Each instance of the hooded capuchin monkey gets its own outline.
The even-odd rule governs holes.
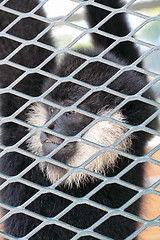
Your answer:
[[[117,0],[95,0],[93,4],[86,5],[86,14],[89,25],[92,29],[91,37],[93,41],[92,49],[79,48],[64,54],[64,58],[59,62],[56,57],[56,49],[49,25],[51,21],[45,19],[44,9],[38,7],[38,0],[14,0],[4,1],[0,0],[0,28],[2,32],[0,40],[0,56],[1,62],[0,69],[2,94],[1,95],[1,116],[3,116],[1,128],[1,160],[0,164],[1,178],[1,205],[4,217],[3,227],[5,239],[19,238],[39,240],[58,240],[79,239],[84,240],[107,239],[123,240],[135,231],[137,227],[136,217],[140,208],[140,201],[130,202],[127,206],[123,205],[138,193],[139,187],[143,186],[143,164],[133,164],[138,156],[144,156],[146,144],[150,138],[150,134],[142,130],[144,121],[156,111],[155,106],[147,103],[147,98],[154,100],[153,93],[150,89],[136,96],[133,96],[148,84],[145,75],[127,67],[140,56],[134,43],[120,38],[129,34],[129,29],[124,12],[112,14],[112,10],[121,8],[124,4]],[[153,120],[146,126],[157,130],[157,120]],[[107,16],[107,21],[102,24],[95,34],[94,29]],[[124,167],[128,167],[127,173],[123,173]],[[137,69],[142,68],[140,63]],[[116,39],[120,40],[115,44]]]

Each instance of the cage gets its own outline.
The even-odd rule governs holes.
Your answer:
[[[0,41],[1,50],[0,57],[1,86],[0,90],[1,98],[1,142],[0,147],[1,162],[0,166],[1,192],[1,217],[0,221],[1,227],[0,235],[2,239],[87,239],[132,239],[157,240],[160,233],[159,212],[159,190],[160,158],[159,154],[160,142],[159,124],[160,78],[159,66],[160,54],[160,40],[159,36],[160,28],[160,2],[155,0],[149,1],[130,0],[120,3],[116,0],[114,4],[103,0],[69,0],[65,1],[45,0],[40,1],[22,0],[0,0],[0,28],[1,32]],[[120,85],[124,75],[133,81],[137,80],[136,90],[132,92],[132,84],[124,91],[125,85]],[[123,14],[128,21],[122,24],[130,24],[130,30],[124,35],[123,28],[111,24],[121,24],[119,20]],[[87,81],[89,75],[94,79],[98,76],[103,81],[99,82]],[[48,147],[51,142],[46,136],[54,136],[54,146]],[[138,88],[141,77],[146,81],[143,87]],[[135,56],[126,57],[126,53],[135,50]],[[96,110],[97,98],[93,97],[101,92],[98,96],[100,109]],[[143,146],[146,141],[142,154],[135,150],[141,148],[140,142]],[[107,102],[103,105],[103,99],[109,100],[113,107],[108,106]],[[62,127],[63,119],[67,120],[69,124]],[[138,109],[129,103],[140,103]],[[52,98],[59,99],[59,95],[64,96],[58,101],[51,101]],[[107,140],[102,141],[104,132],[108,136]],[[138,120],[142,113],[146,114],[139,123]],[[104,69],[109,69],[104,81]],[[125,119],[129,111],[131,122]],[[68,133],[68,128],[78,128]],[[88,13],[91,20],[85,21]],[[41,149],[43,144],[48,144],[46,148]],[[134,141],[135,152],[131,150]],[[111,201],[104,202],[104,196]],[[92,107],[88,108],[88,103],[92,102]],[[41,142],[33,147],[36,141]],[[105,25],[111,32],[105,30]],[[92,54],[95,48],[97,54]],[[103,161],[104,156],[108,163]],[[72,67],[67,67],[71,62]],[[76,114],[76,124],[74,119]],[[94,136],[89,133],[94,132]]]

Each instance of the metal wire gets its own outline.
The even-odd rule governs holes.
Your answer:
[[[27,100],[25,104],[8,117],[0,117],[0,124],[11,122],[33,129],[13,146],[7,147],[1,144],[0,147],[1,150],[0,157],[9,152],[15,151],[36,160],[16,176],[10,177],[0,172],[0,177],[6,181],[0,186],[0,191],[12,182],[18,182],[38,190],[31,198],[18,207],[12,207],[1,202],[0,207],[9,210],[7,214],[0,219],[1,224],[8,218],[14,214],[20,212],[38,219],[43,222],[24,237],[20,238],[12,237],[1,231],[0,236],[9,239],[17,239],[26,240],[31,237],[46,225],[55,224],[72,231],[76,233],[72,240],[80,239],[80,237],[89,235],[98,239],[111,239],[95,232],[94,229],[108,219],[108,218],[117,214],[136,221],[143,224],[140,228],[129,236],[127,240],[133,239],[144,230],[149,227],[156,226],[160,226],[160,216],[151,221],[146,221],[140,217],[124,211],[127,208],[142,196],[148,194],[154,194],[160,196],[160,192],[155,189],[160,183],[160,179],[148,188],[142,188],[126,182],[120,179],[125,174],[138,164],[146,161],[160,166],[160,162],[150,158],[160,148],[160,144],[143,157],[137,157],[122,151],[115,148],[120,142],[136,131],[140,130],[160,137],[160,133],[147,127],[152,120],[160,114],[160,104],[152,100],[141,97],[144,92],[160,80],[160,75],[154,72],[138,67],[138,63],[145,59],[149,55],[155,51],[160,50],[160,46],[142,41],[134,38],[134,34],[151,21],[160,21],[160,15],[149,17],[141,13],[135,12],[132,7],[136,0],[132,0],[127,3],[120,9],[113,9],[94,2],[93,0],[84,1],[82,0],[73,0],[78,4],[69,13],[57,20],[48,19],[36,14],[36,11],[45,4],[47,0],[41,2],[31,11],[27,13],[21,13],[5,6],[8,0],[3,0],[0,5],[0,9],[18,16],[15,20],[8,25],[0,34],[2,36],[20,43],[18,47],[4,59],[0,61],[0,65],[6,64],[24,71],[25,72],[6,88],[0,89],[0,94],[9,93]],[[43,98],[52,91],[61,83],[69,81],[91,89],[75,103],[69,109],[91,117],[95,120],[75,137],[67,138],[60,134],[56,135],[64,139],[64,142],[46,157],[37,156],[18,147],[34,133],[41,129],[32,126],[16,118],[17,115],[19,114],[33,102],[42,102],[57,107],[62,110],[55,116],[55,119],[67,111],[65,107],[60,106]],[[90,128],[95,123],[100,120],[97,116],[77,108],[78,105],[94,92],[101,90],[108,92],[123,98],[124,100],[106,116],[101,118],[117,123],[130,129],[113,144],[107,147],[103,147],[81,138],[84,132]],[[110,150],[134,160],[131,164],[114,177],[106,177],[90,171],[84,167],[97,156],[106,150]],[[98,151],[85,162],[75,169],[71,167],[52,159],[51,156],[58,151],[69,142],[74,141],[80,139],[85,143],[97,147]],[[82,171],[103,181],[98,186],[83,197],[79,199],[54,189],[69,176],[73,172]],[[156,112],[140,125],[133,127],[126,123],[122,123],[112,117],[114,113],[131,100],[139,100],[159,108]],[[101,204],[94,202],[90,198],[108,183],[115,183],[137,191],[136,195],[118,209],[112,209]],[[150,83],[133,96],[127,96],[106,87],[122,73],[131,69],[155,78]],[[44,161],[50,162],[69,170],[62,178],[47,188],[21,178],[36,165]],[[107,213],[90,227],[82,230],[63,222],[59,219],[72,209],[79,204],[86,204],[102,210]],[[75,79],[74,76],[88,64],[95,61],[98,61],[119,68],[118,72],[99,88]],[[32,202],[44,193],[53,193],[71,201],[72,203],[56,216],[52,218],[48,218],[27,210],[26,207]],[[127,40],[142,46],[148,47],[148,51],[143,54],[134,62],[128,66],[122,66],[105,59],[102,57],[119,43]],[[126,36],[122,38],[104,32],[98,29],[116,13],[121,13],[122,11],[140,18],[144,21]],[[42,70],[43,66],[60,53],[69,53],[87,60],[68,76],[62,79],[60,77]],[[84,36],[93,32],[108,37],[116,41],[96,57],[92,58],[80,53],[75,52],[71,47]],[[58,81],[40,96],[33,98],[26,94],[17,91],[12,89],[30,73],[38,73],[44,76],[57,80]],[[53,27],[62,24],[82,31],[81,33],[65,47],[60,50],[37,41]],[[110,11],[110,14],[92,29],[79,26],[72,22],[68,22],[67,19],[74,15],[80,8],[89,4]],[[10,59],[23,48],[29,44],[33,44],[39,47],[52,51],[52,54],[36,67],[31,69],[21,65],[11,62]],[[48,27],[38,34],[35,38],[30,41],[25,40],[7,33],[19,20],[27,17],[30,17],[48,23]],[[49,122],[40,128],[49,133],[52,131],[47,128]]]

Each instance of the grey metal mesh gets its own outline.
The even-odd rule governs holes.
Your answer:
[[[7,147],[1,144],[0,147],[1,150],[0,157],[9,152],[14,151],[26,156],[36,159],[33,163],[16,176],[10,177],[0,173],[0,177],[5,180],[0,189],[1,190],[10,183],[17,182],[31,186],[39,191],[20,206],[16,208],[7,205],[1,202],[0,207],[9,210],[7,214],[1,218],[0,223],[2,223],[8,218],[14,214],[20,212],[38,219],[43,222],[24,237],[22,238],[11,237],[1,231],[0,236],[10,239],[20,239],[27,240],[46,225],[55,223],[57,225],[70,230],[76,233],[72,240],[78,239],[82,236],[90,235],[99,239],[111,239],[95,232],[93,230],[109,218],[117,214],[128,218],[143,224],[140,228],[126,239],[133,239],[146,228],[154,226],[160,226],[160,216],[155,219],[150,221],[146,221],[140,217],[124,211],[128,207],[145,194],[154,194],[160,196],[160,192],[155,189],[160,183],[160,179],[148,188],[142,188],[126,182],[120,179],[126,173],[138,164],[146,161],[160,166],[159,162],[150,157],[160,148],[160,145],[158,145],[143,157],[137,157],[122,151],[115,148],[121,141],[134,132],[140,130],[160,137],[160,133],[147,127],[152,120],[160,114],[160,104],[152,100],[144,98],[142,95],[146,90],[160,81],[160,75],[154,72],[138,67],[138,64],[149,55],[154,52],[160,50],[160,46],[148,43],[134,38],[133,35],[149,22],[154,21],[160,21],[160,14],[153,17],[149,17],[141,13],[135,11],[131,7],[137,0],[128,1],[124,7],[120,9],[114,9],[100,5],[92,0],[85,1],[81,0],[73,0],[78,4],[71,12],[57,20],[48,19],[34,13],[48,1],[41,1],[30,13],[21,13],[5,6],[5,3],[9,0],[3,0],[0,5],[0,9],[19,16],[1,32],[1,36],[14,40],[21,43],[15,50],[4,59],[0,61],[0,64],[6,64],[25,71],[20,77],[19,77],[9,86],[0,90],[0,94],[8,93],[27,99],[26,103],[10,116],[4,118],[0,117],[1,124],[10,121],[26,127],[30,127],[28,123],[21,121],[15,117],[33,102],[42,102],[56,107],[57,104],[50,102],[44,98],[47,94],[57,87],[60,83],[70,81],[91,89],[68,109],[76,111],[91,117],[95,119],[90,126],[87,127],[74,137],[66,138],[60,134],[54,134],[66,140],[53,151],[55,153],[70,141],[81,139],[84,143],[95,146],[100,150],[76,169],[59,162],[50,158],[53,154],[53,152],[46,157],[39,157],[18,147],[34,133],[40,129],[32,126],[32,130],[13,146]],[[60,77],[42,70],[43,66],[60,53],[69,53],[80,57],[86,61],[68,76],[64,78],[58,81],[44,93],[38,97],[31,97],[26,94],[17,91],[13,89],[22,79],[30,73],[38,73],[56,80],[60,79]],[[81,138],[84,132],[101,119],[100,118],[114,122],[116,122],[120,125],[127,127],[130,130],[110,146],[103,147],[88,141]],[[115,151],[119,154],[134,160],[132,163],[117,175],[113,177],[108,177],[94,173],[84,167],[97,156],[105,150]],[[79,199],[54,189],[72,173],[82,170],[90,175],[102,180],[101,184],[91,191],[84,197]],[[77,108],[80,103],[97,90],[103,90],[121,97],[124,99],[116,108],[109,112],[107,116],[102,116],[99,118],[95,115]],[[130,100],[136,100],[136,99],[157,107],[157,111],[140,125],[134,127],[114,119],[112,116],[115,113]],[[121,207],[117,209],[112,209],[89,199],[104,186],[110,183],[115,183],[137,191],[137,194],[133,197]],[[65,175],[51,186],[46,188],[30,182],[22,178],[26,172],[42,161],[48,161],[69,170]],[[125,71],[132,69],[154,79],[134,96],[127,96],[110,89],[106,87],[110,83]],[[78,204],[86,204],[102,210],[107,213],[89,228],[82,230],[61,221],[60,218]],[[77,80],[73,77],[88,64],[94,61],[99,61],[116,67],[120,70],[105,83],[98,88]],[[26,209],[28,205],[42,194],[51,192],[73,202],[56,216],[50,219],[39,215]],[[119,43],[127,40],[148,48],[148,51],[143,54],[134,62],[128,66],[122,66],[105,59],[102,57]],[[140,18],[144,21],[126,36],[122,38],[104,32],[98,29],[116,13],[125,12]],[[94,32],[116,40],[113,44],[96,57],[92,58],[80,53],[76,52],[70,48],[85,35]],[[65,47],[60,50],[37,41],[49,30],[54,26],[62,24],[73,28],[81,30],[81,33]],[[38,67],[30,69],[21,65],[11,62],[10,59],[19,51],[27,45],[31,43],[37,46],[53,51],[53,53],[41,63]],[[88,4],[90,4],[110,11],[111,13],[96,26],[92,29],[79,26],[72,22],[66,20],[79,10],[79,9]],[[45,22],[50,25],[40,33],[32,40],[28,41],[9,34],[7,31],[15,25],[22,17],[31,17]],[[66,111],[65,107],[57,106],[62,110],[55,116],[55,120]],[[52,132],[47,127],[50,121],[40,128],[48,132]]]

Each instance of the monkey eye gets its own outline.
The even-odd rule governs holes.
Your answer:
[[[52,106],[49,110],[50,115],[53,115],[54,111],[55,111],[53,107]]]
[[[74,111],[71,111],[67,112],[71,115],[73,115],[77,113]]]

